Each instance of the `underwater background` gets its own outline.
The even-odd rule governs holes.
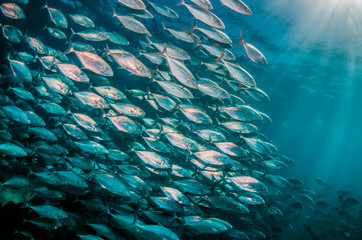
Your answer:
[[[150,169],[152,177],[144,173],[144,162],[138,163],[135,151],[154,151],[138,137],[111,137],[112,130],[106,129],[115,144],[104,144],[105,140],[89,137],[110,149],[118,149],[130,155],[129,163],[142,169],[142,173],[125,175],[138,176],[151,186],[149,193],[137,192],[138,203],[121,202],[124,197],[105,179],[95,178],[97,174],[113,173],[114,166],[104,159],[88,153],[72,145],[73,137],[55,134],[58,138],[57,143],[70,151],[69,155],[90,159],[95,170],[80,171],[72,164],[43,164],[32,164],[29,155],[25,160],[29,165],[10,170],[15,158],[9,158],[4,151],[1,168],[2,200],[1,216],[12,219],[1,229],[6,239],[227,239],[362,239],[362,210],[361,205],[362,161],[360,151],[362,144],[362,115],[361,76],[362,3],[357,0],[294,0],[244,0],[252,12],[252,16],[242,15],[221,4],[219,0],[210,0],[213,6],[212,12],[222,20],[225,26],[223,30],[233,41],[230,49],[237,59],[232,61],[241,65],[255,80],[257,87],[265,92],[270,98],[268,102],[253,101],[241,94],[243,100],[253,108],[266,114],[272,119],[271,123],[256,124],[259,132],[279,150],[265,154],[249,147],[254,154],[247,157],[266,160],[268,155],[286,157],[287,167],[280,169],[268,169],[241,161],[249,170],[242,173],[256,178],[265,183],[271,193],[264,193],[263,186],[256,190],[249,186],[242,191],[258,193],[266,200],[263,204],[249,205],[243,202],[251,214],[241,214],[243,207],[236,211],[209,201],[205,204],[196,196],[209,195],[201,192],[193,197],[187,194],[197,209],[177,210],[172,206],[159,206],[152,197],[164,196],[158,188],[168,186],[179,179],[164,176],[157,167]],[[23,20],[10,20],[2,16],[2,25],[11,24],[20,29],[23,34],[40,39],[46,44],[64,53],[69,47],[70,39],[90,43],[96,50],[112,67],[114,75],[110,77],[110,85],[126,93],[129,102],[140,107],[147,113],[145,117],[158,121],[160,116],[182,118],[180,114],[159,113],[141,100],[131,90],[167,94],[145,77],[130,73],[102,54],[106,52],[106,45],[101,41],[87,41],[71,33],[70,28],[62,29],[67,34],[67,40],[53,39],[43,27],[54,27],[47,9],[40,9],[44,1],[29,0],[27,4],[10,0],[2,2],[16,2],[24,11],[27,17]],[[147,62],[140,52],[155,54],[163,50],[142,48],[148,42],[144,36],[125,29],[112,14],[113,6],[120,15],[138,13],[113,0],[76,1],[66,0],[50,0],[48,5],[63,12],[68,17],[68,23],[77,33],[85,29],[74,24],[67,14],[80,13],[93,20],[98,31],[116,31],[129,41],[129,45],[118,47],[130,52],[144,63]],[[209,27],[192,15],[186,6],[174,6],[179,1],[155,0],[151,2],[162,4],[176,11],[179,18],[166,18],[153,9],[147,1],[142,1],[153,15],[152,19],[135,18],[145,25],[152,36],[151,40],[155,43],[171,42],[190,53],[196,50],[191,45],[180,43],[162,28],[162,23],[171,28],[182,28],[189,30],[197,21],[197,27]],[[35,52],[25,42],[12,44],[4,36],[1,41],[2,70],[2,95],[8,95],[9,89],[19,83],[9,84],[4,76],[10,71],[8,53],[15,59],[16,52],[27,51],[33,55],[46,56]],[[63,170],[71,171],[87,181],[90,190],[68,183],[60,187],[35,174],[46,172],[52,176]],[[240,39],[240,29],[246,42],[250,43],[263,53],[268,62],[265,67],[250,60],[242,46],[236,47]],[[74,100],[67,101],[68,93],[62,96],[62,103],[66,110],[102,118],[103,109],[78,108]],[[210,78],[232,94],[231,89],[212,72],[195,64],[187,63],[196,78],[200,76]],[[28,201],[21,198],[34,189],[43,186],[62,193],[62,198],[55,200],[39,193]],[[218,189],[217,185],[225,182],[212,178],[202,182],[216,195],[227,196],[236,189],[228,186]],[[196,106],[211,106],[205,111],[212,119],[213,123],[227,117],[212,108],[217,100],[206,98],[205,102],[191,102]],[[6,187],[5,181],[20,175],[29,181],[30,190]],[[48,216],[35,207],[52,205],[70,214],[65,218],[56,215]],[[39,75],[33,74],[33,80],[52,73],[52,64],[49,70],[36,61],[29,64]],[[288,188],[281,179],[280,185],[268,182],[267,174],[280,176],[290,182]],[[57,129],[56,118],[39,114],[47,123],[46,129]],[[181,151],[164,140],[177,155],[169,158],[188,158],[187,148]],[[187,125],[179,130],[196,142],[200,140],[188,132],[199,128]],[[33,140],[19,140],[15,137],[9,143],[26,143],[24,149],[29,149]],[[196,215],[208,221],[198,225],[187,217]],[[71,62],[80,67],[79,59],[67,53]],[[119,174],[123,182],[128,182],[117,169],[113,175]],[[153,71],[158,71],[154,64],[145,64]],[[140,125],[146,125],[137,118],[130,118]],[[218,218],[228,223],[221,224],[211,218]],[[84,91],[91,89],[82,85],[78,89]],[[9,124],[8,128],[18,128],[19,122],[14,125]],[[109,43],[110,50],[116,48],[117,44]],[[92,75],[91,70],[82,68],[86,74]],[[161,70],[171,72],[166,66],[160,66]],[[24,87],[33,93],[33,89],[25,83]],[[210,56],[209,61],[214,63],[217,57]],[[109,226],[105,230],[95,223]],[[206,44],[207,36],[200,38]],[[43,102],[35,93],[38,103]],[[186,0],[187,5],[197,4]],[[220,106],[230,104],[225,100]],[[231,178],[239,175],[225,174]],[[55,143],[45,141],[48,146]],[[201,143],[208,146],[208,140]],[[170,156],[161,152],[160,156]],[[7,141],[2,138],[1,145]]]
[[[261,13],[257,20],[252,22],[258,29],[253,40],[258,41],[265,46],[266,54],[270,60],[270,69],[261,73],[262,79],[261,83],[262,89],[267,89],[272,100],[264,109],[273,118],[273,125],[265,129],[278,143],[278,149],[295,160],[295,164],[286,170],[285,175],[296,176],[309,184],[313,184],[315,178],[321,178],[332,186],[346,188],[360,193],[361,173],[361,156],[359,152],[362,134],[360,125],[362,114],[360,106],[362,100],[360,95],[361,83],[359,79],[361,75],[361,27],[362,21],[360,14],[362,6],[358,1],[337,1],[272,1],[268,2],[258,1],[255,7],[260,9]]]

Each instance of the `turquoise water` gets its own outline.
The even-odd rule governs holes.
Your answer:
[[[260,42],[258,46],[263,46],[271,62],[270,68],[262,72],[260,84],[270,95],[272,100],[269,106],[262,107],[271,115],[274,121],[273,125],[266,130],[278,144],[280,150],[295,160],[294,166],[286,170],[286,174],[297,176],[312,185],[314,178],[320,177],[330,184],[337,187],[348,188],[359,191],[359,184],[362,180],[360,172],[362,162],[360,156],[361,130],[360,123],[362,115],[360,106],[362,99],[360,94],[361,88],[361,18],[360,14],[362,6],[358,1],[294,1],[293,3],[285,1],[262,2],[255,7],[261,11],[256,13],[255,20],[250,19],[249,28],[256,26],[256,30],[251,30],[254,36],[253,40]]]

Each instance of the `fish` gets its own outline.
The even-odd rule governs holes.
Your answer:
[[[49,205],[35,205],[31,206],[28,206],[29,208],[35,212],[40,216],[45,218],[57,220],[64,219],[68,217],[68,214],[64,211],[63,210],[53,206]]]
[[[252,15],[252,13],[250,9],[245,3],[240,0],[220,0],[221,4],[222,4],[239,13],[246,15]]]
[[[142,35],[146,35],[150,37],[151,37],[151,35],[145,26],[140,22],[134,18],[130,16],[122,15],[117,15],[117,14],[114,8],[112,17],[116,17],[121,23],[124,27],[131,31]]]
[[[58,39],[67,39],[67,37],[65,33],[59,29],[55,28],[47,27],[46,28],[51,36],[52,36]]]
[[[142,13],[132,13],[132,15],[137,17],[146,19],[150,19],[154,18],[154,17],[151,12],[150,13],[147,9]]]
[[[165,44],[157,43],[153,42],[148,38],[146,38],[148,42],[144,47],[145,48],[152,46],[156,47],[160,52],[160,53],[154,55],[165,55],[163,54],[167,53],[167,55],[175,59],[180,60],[190,60],[191,58],[188,53],[184,50],[170,43],[166,43],[167,45],[167,52],[163,52],[164,48],[165,48]]]
[[[190,99],[194,98],[193,94],[186,88],[178,84],[173,82],[159,81],[154,81],[157,82],[167,93],[179,98],[183,98]]]
[[[225,60],[229,60],[231,61],[236,59],[235,55],[229,50],[225,48],[221,48],[220,46],[210,45],[202,44],[198,44],[195,46],[200,46],[206,50],[211,56],[220,57],[223,53],[223,57],[221,57]]]
[[[168,28],[161,22],[163,31],[167,31],[171,34],[176,38],[182,41],[194,44],[195,43],[199,43],[201,42],[200,38],[196,35],[190,32],[185,29],[180,29]]]
[[[70,18],[76,23],[83,27],[90,28],[95,28],[95,25],[93,21],[88,17],[84,15],[80,14],[69,14]]]
[[[207,38],[217,42],[218,43],[226,45],[231,45],[232,43],[232,41],[229,36],[220,30],[219,29],[206,27],[202,28],[198,26],[196,25],[198,24],[191,24],[191,28],[190,31],[197,30],[204,34]]]
[[[0,5],[0,7],[1,11],[4,16],[13,19],[25,19],[26,17],[24,10],[15,3],[4,3]]]
[[[152,8],[160,14],[169,18],[177,18],[179,17],[177,13],[175,11],[168,7],[164,5],[158,3],[154,3],[149,1],[147,1],[152,7]]]
[[[177,5],[184,5],[190,12],[194,17],[195,18],[208,25],[211,27],[218,29],[225,29],[225,26],[223,22],[213,13],[208,10],[207,10],[196,5],[189,5],[184,2],[184,0],[181,0]]]
[[[106,32],[104,33],[108,36],[108,40],[113,43],[120,45],[129,45],[129,41],[123,36],[119,34],[116,32]]]
[[[63,75],[76,82],[89,83],[89,78],[86,73],[83,72],[80,68],[73,64],[63,63],[55,63],[56,66]]]
[[[159,53],[157,54],[165,56],[169,67],[173,76],[180,82],[186,86],[190,87],[191,88],[197,88],[197,83],[195,78],[190,70],[180,61],[169,56],[168,57],[167,49],[167,45],[165,42],[163,50]]]
[[[4,45],[0,90],[0,145],[1,165],[0,203],[3,210],[16,213],[10,224],[17,231],[2,231],[4,238],[71,238],[75,236],[81,239],[191,239],[204,238],[227,239],[269,239],[316,238],[319,233],[331,239],[336,236],[358,239],[360,201],[353,193],[330,188],[328,183],[318,186],[332,192],[327,196],[311,189],[298,179],[287,178],[280,172],[293,164],[294,160],[280,153],[276,143],[263,134],[264,124],[271,123],[271,118],[260,110],[263,102],[269,102],[268,89],[262,89],[248,59],[234,53],[234,30],[225,27],[229,21],[228,15],[223,14],[223,21],[216,15],[221,12],[207,0],[192,0],[190,4],[180,1],[185,7],[174,7],[167,1],[144,2],[140,0],[96,1],[56,1],[53,9],[45,2],[42,10],[32,1],[14,0],[0,6],[3,17],[0,21]],[[266,61],[253,45],[245,43],[242,36],[239,45],[243,45],[249,58],[257,64],[265,65]],[[236,0],[220,0],[223,4],[242,14],[251,15],[251,10]],[[31,28],[26,29],[20,20],[31,20]],[[191,16],[206,25],[199,26],[187,17]],[[21,10],[14,7],[13,3],[21,5]],[[342,219],[338,223],[332,219]],[[300,232],[307,235],[296,236]]]
[[[31,71],[27,65],[24,62],[12,59],[10,59],[10,56],[7,56],[8,62],[9,60],[10,67],[15,77],[22,81],[27,82],[31,82],[32,80],[32,75]]]
[[[74,29],[70,29],[72,30],[72,35],[77,35],[81,37],[86,40],[91,41],[105,41],[109,39],[109,37],[107,33],[100,31],[92,29],[83,30],[83,31],[75,33],[73,30]]]
[[[207,10],[212,10],[213,8],[213,7],[210,1],[208,0],[190,0],[194,3],[200,7]]]
[[[0,146],[0,150],[1,154],[6,155],[4,156],[19,157],[23,157],[27,156],[27,152],[24,149],[17,145],[12,143],[1,143]]]
[[[129,8],[137,10],[146,10],[146,7],[142,0],[118,0],[118,4],[119,3]]]
[[[48,55],[49,51],[47,46],[40,40],[39,39],[27,36],[26,35],[26,39],[30,47],[31,48],[37,52],[37,53],[45,55]]]
[[[50,8],[48,5],[48,1],[46,0],[43,5],[42,5],[40,9],[45,9],[47,10],[50,17],[50,20],[57,26],[61,28],[67,29],[68,27],[68,22],[65,16],[62,12],[63,11],[54,8]]]
[[[4,25],[0,24],[1,29],[2,27],[2,32],[5,38],[10,41],[16,43],[20,43],[23,36],[23,34],[19,28],[9,25]]]
[[[241,37],[239,42],[237,45],[237,47],[243,45],[248,57],[254,62],[261,65],[267,65],[268,63],[264,55],[253,45],[245,42],[241,30],[240,31],[240,35]]]
[[[110,55],[117,63],[121,68],[126,70],[133,74],[143,77],[151,78],[151,73],[147,67],[139,60],[133,55],[130,53],[126,51],[119,49],[115,49],[115,50],[107,48],[105,54],[104,53],[105,56]]]
[[[63,54],[75,53],[77,57],[81,63],[83,68],[87,69],[97,74],[104,76],[113,76],[113,71],[110,65],[104,60],[96,54],[91,52],[85,51],[79,51],[75,50],[71,42],[70,43],[69,48]]]

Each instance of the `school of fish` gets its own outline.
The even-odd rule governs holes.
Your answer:
[[[258,130],[258,125],[271,123],[271,119],[264,113],[252,107],[253,102],[269,102],[269,96],[257,86],[256,81],[232,52],[241,51],[255,64],[263,66],[269,64],[260,50],[243,38],[244,29],[234,29],[241,39],[231,39],[225,32],[224,22],[212,11],[216,3],[225,6],[224,10],[252,18],[252,10],[242,0],[195,0],[176,2],[132,0],[111,1],[110,7],[101,1],[94,1],[102,10],[103,18],[97,22],[86,5],[92,1],[55,1],[43,2],[28,0],[10,0],[1,4],[1,31],[4,49],[1,68],[0,113],[0,161],[1,182],[0,203],[3,207],[13,202],[20,219],[11,221],[4,234],[10,239],[80,239],[85,240],[112,239],[292,239],[281,237],[293,236],[293,218],[308,222],[318,206],[316,194],[296,179],[286,179],[279,175],[277,170],[287,168],[294,160],[280,154],[272,142]],[[33,27],[39,32],[21,28],[30,15],[45,16],[46,20]],[[341,201],[352,209],[360,203],[346,193],[340,193]],[[189,15],[190,22],[182,28],[173,27],[181,12]],[[317,233],[306,225],[306,235],[316,240]],[[134,80],[139,87],[129,88]],[[302,216],[306,209],[310,210],[309,215]],[[353,230],[348,230],[348,236],[354,236]]]

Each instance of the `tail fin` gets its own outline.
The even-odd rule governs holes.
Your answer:
[[[240,45],[244,44],[244,40],[243,35],[241,29],[240,32],[240,40],[238,44],[237,43],[237,47],[242,46]]]
[[[197,25],[195,21],[195,24],[191,24],[191,27],[189,31],[187,32],[189,33],[193,31],[193,30],[197,28]]]
[[[219,58],[215,59],[215,61],[222,61],[223,60],[224,52],[224,47],[222,50]]]
[[[114,7],[113,9],[112,7],[112,17],[118,16],[117,15],[117,14]]]
[[[75,51],[75,50],[71,41],[69,41],[69,46],[67,50],[60,55],[65,55]]]
[[[166,30],[167,29],[163,22],[163,20],[161,23],[162,27],[162,31]]]
[[[154,53],[153,55],[167,55],[167,45],[165,42],[164,47],[162,51],[158,53]]]
[[[194,43],[194,44],[191,49],[193,49],[197,48],[200,44],[201,43],[195,42]]]
[[[110,50],[108,44],[109,43],[106,43],[106,47],[105,51],[102,56],[103,57],[104,57],[110,54]]]
[[[74,36],[75,35],[77,34],[75,32],[70,26],[71,34],[69,38],[69,41],[71,41],[71,40]]]
[[[185,4],[184,0],[182,0],[178,3],[174,5],[176,6],[185,5]]]
[[[150,46],[151,44],[152,46],[152,42],[146,35],[145,37],[147,41],[147,44],[144,46],[143,47],[144,49]]]
[[[22,41],[25,39],[27,39],[28,35],[28,29],[26,29],[25,33],[20,37]]]
[[[40,9],[44,9],[48,8],[48,2],[49,1],[45,0],[44,4],[40,7]]]

